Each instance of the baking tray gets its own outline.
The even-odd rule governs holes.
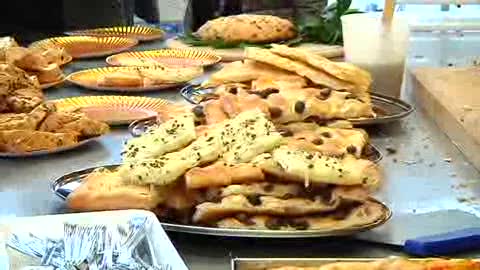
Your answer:
[[[383,124],[399,120],[407,116],[414,111],[414,107],[405,101],[392,97],[372,92],[371,95],[373,110],[378,115],[374,118],[369,118],[347,119],[355,125],[368,125]],[[211,95],[213,91],[213,88],[201,88],[196,85],[187,85],[181,89],[180,93],[184,99],[193,104],[200,104],[203,95]]]
[[[152,221],[152,225],[147,233],[150,241],[145,241],[138,246],[134,251],[135,255],[139,256],[143,264],[152,264],[149,260],[142,256],[146,247],[152,249],[153,259],[160,264],[164,265],[166,269],[179,270],[188,270],[188,268],[177,251],[153,213],[145,210],[120,210],[118,211],[107,211],[97,212],[68,214],[13,218],[5,218],[0,221],[0,235],[14,233],[31,233],[42,238],[59,239],[63,237],[65,222],[80,223],[89,223],[111,225],[122,224],[135,217],[144,217]],[[26,257],[16,252],[9,252],[9,259],[12,269],[20,269],[26,265],[31,265],[34,259],[26,260]]]
[[[158,123],[157,117],[152,117],[145,119],[137,120],[131,123],[128,128],[130,134],[134,137],[138,137],[143,133],[145,132],[148,127],[154,125]],[[378,148],[371,144],[367,144],[367,145],[362,156],[362,158],[364,158],[376,163],[380,162],[383,158],[383,154],[382,153]]]
[[[222,236],[233,237],[268,238],[303,238],[318,237],[341,236],[350,235],[369,230],[379,226],[383,224],[390,219],[392,213],[386,205],[375,199],[370,198],[371,201],[380,204],[384,210],[383,216],[378,220],[370,224],[345,229],[327,230],[315,230],[293,231],[260,230],[238,229],[228,229],[178,224],[161,222],[164,229],[168,231],[172,231],[195,234]],[[51,189],[56,195],[65,200],[70,193],[81,185],[81,183],[86,176],[98,168],[104,168],[112,170],[120,165],[108,165],[106,166],[94,167],[70,173],[54,180],[51,184]]]
[[[273,268],[278,267],[286,266],[307,267],[318,267],[327,264],[339,262],[368,262],[385,259],[389,259],[388,258],[235,258],[231,260],[231,270],[264,270]],[[413,261],[426,260],[431,260],[436,258],[427,258],[423,259],[408,259]],[[395,258],[394,256],[389,258]]]

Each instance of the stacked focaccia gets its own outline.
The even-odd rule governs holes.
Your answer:
[[[366,118],[375,116],[371,102],[370,93],[371,77],[369,73],[349,63],[331,61],[317,54],[312,53],[306,49],[292,48],[282,45],[272,45],[272,49],[246,48],[246,61],[227,64],[219,71],[213,74],[209,80],[203,83],[202,87],[216,87],[214,94],[208,96],[214,99],[202,104],[206,111],[213,111],[218,118],[226,114],[229,118],[254,107],[260,108],[274,123],[285,123],[312,119],[321,120]]]
[[[176,222],[228,228],[288,230],[323,229],[336,229],[369,224],[380,219],[384,213],[381,205],[369,199],[369,191],[379,183],[381,178],[378,167],[370,161],[360,157],[368,141],[366,133],[357,129],[322,127],[312,123],[291,123],[276,127],[261,110],[250,110],[211,125],[199,125],[199,120],[193,113],[187,112],[150,129],[140,137],[129,140],[124,147],[123,164],[111,171],[104,170],[92,173],[81,186],[68,197],[68,203],[71,208],[79,210],[99,210],[133,208],[154,209],[162,219]]]

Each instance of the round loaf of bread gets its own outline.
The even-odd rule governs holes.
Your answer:
[[[196,35],[201,39],[205,41],[222,40],[228,43],[250,42],[251,43],[263,43],[280,41],[290,39],[296,37],[296,30],[293,24],[289,20],[280,18],[275,16],[266,15],[242,14],[225,17],[220,17],[207,22],[197,30]]]

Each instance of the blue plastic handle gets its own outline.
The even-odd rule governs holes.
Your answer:
[[[445,255],[469,250],[480,249],[480,228],[468,228],[470,229],[465,229],[446,233],[407,240],[404,245],[404,251],[412,255],[425,256]]]

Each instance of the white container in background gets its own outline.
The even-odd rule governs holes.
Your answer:
[[[373,80],[372,91],[395,97],[400,97],[400,95],[409,40],[409,34],[408,19],[395,15],[393,20],[390,26],[386,26],[382,21],[381,13],[364,13],[362,14],[354,14],[342,16],[342,22],[345,57],[346,61],[353,63],[367,70],[372,74]]]

